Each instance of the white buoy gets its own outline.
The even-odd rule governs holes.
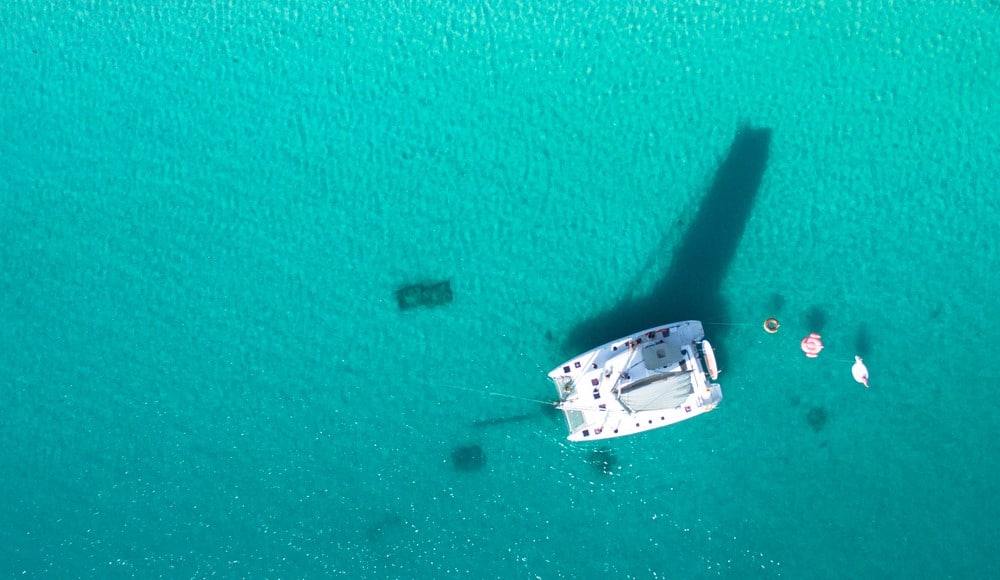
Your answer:
[[[868,381],[869,377],[869,373],[867,368],[860,356],[855,356],[855,362],[852,367],[852,374],[855,381],[862,384],[867,388],[869,385]]]

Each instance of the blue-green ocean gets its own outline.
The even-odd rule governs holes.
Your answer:
[[[218,1],[8,0],[0,5],[0,569],[1,577],[94,578],[770,578],[983,578],[998,575],[1000,264],[1000,5],[994,1],[827,2],[487,0]],[[545,373],[569,357],[622,333],[688,318],[702,319],[720,360],[725,401],[714,412],[665,429],[599,444],[570,444]],[[453,299],[435,307],[398,308],[399,287],[449,280]],[[816,360],[804,357],[798,342],[813,331],[827,346]],[[872,376],[868,390],[850,376],[854,355],[863,355]],[[782,324],[775,335],[760,327],[772,315]]]

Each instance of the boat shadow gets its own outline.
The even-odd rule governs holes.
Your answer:
[[[707,322],[727,320],[728,307],[722,297],[721,287],[744,231],[769,158],[771,130],[744,125],[737,131],[726,156],[717,170],[710,188],[673,255],[671,265],[649,294],[637,297],[627,296],[609,310],[585,320],[567,332],[562,346],[569,352],[580,352],[633,332],[667,322],[695,319]]]

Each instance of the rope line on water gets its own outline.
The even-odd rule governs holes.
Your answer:
[[[445,385],[446,388],[467,391],[485,395],[497,396],[547,405],[552,405],[554,401],[547,401],[507,394],[484,390],[480,390],[469,388],[449,385]]]

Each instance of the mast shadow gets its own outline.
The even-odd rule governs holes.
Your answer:
[[[633,332],[667,322],[695,319],[707,322],[726,320],[728,308],[721,295],[721,287],[742,236],[767,165],[772,131],[768,128],[753,128],[745,124],[737,132],[726,156],[716,172],[713,182],[679,246],[675,249],[671,266],[647,296],[627,297],[610,309],[582,322],[567,333],[563,347],[572,352],[580,352]]]

